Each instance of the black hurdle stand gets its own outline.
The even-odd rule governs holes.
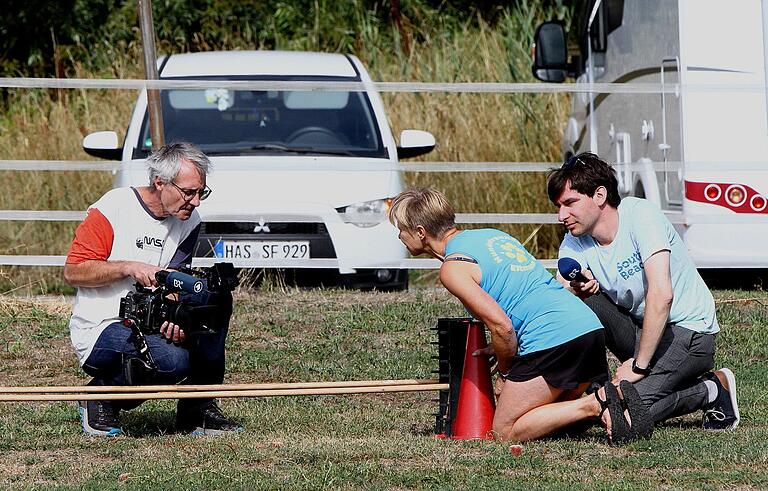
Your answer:
[[[438,374],[439,383],[449,383],[449,389],[439,391],[439,404],[435,425],[435,433],[438,438],[444,438],[448,439],[452,437],[452,425],[456,414],[463,371],[463,366],[465,354],[468,328],[473,319],[468,317],[456,317],[454,318],[438,318],[437,327],[431,329],[437,331],[438,341],[430,344],[437,345],[438,355],[431,358],[438,360],[438,369],[432,372]]]

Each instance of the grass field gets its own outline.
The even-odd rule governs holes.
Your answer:
[[[149,402],[123,416],[124,425],[130,436],[109,440],[83,437],[72,403],[0,403],[0,488],[155,489],[625,489],[768,489],[768,391],[766,385],[768,346],[764,330],[768,323],[767,292],[717,291],[716,300],[722,331],[718,340],[717,366],[730,366],[737,375],[742,424],[735,432],[715,433],[699,429],[700,414],[674,420],[657,429],[652,439],[616,449],[606,445],[602,429],[594,428],[579,436],[525,444],[522,456],[514,457],[504,443],[444,441],[432,437],[436,404],[431,393],[221,400],[223,409],[246,425],[245,433],[213,439],[195,438],[173,434],[174,402]],[[227,382],[318,381],[432,377],[436,318],[463,315],[461,306],[442,290],[416,289],[401,294],[265,288],[257,294],[238,293],[229,341]],[[69,385],[86,383],[69,345],[67,323],[70,307],[65,298],[37,301],[0,295],[0,385]]]

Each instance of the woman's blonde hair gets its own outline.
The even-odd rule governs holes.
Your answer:
[[[420,225],[433,237],[439,238],[449,230],[455,226],[455,209],[442,193],[433,188],[425,187],[412,187],[402,192],[395,197],[389,211],[389,221],[398,228],[413,230]]]

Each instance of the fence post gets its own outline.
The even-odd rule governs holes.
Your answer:
[[[141,34],[142,38],[143,56],[145,71],[145,78],[148,80],[159,80],[156,62],[156,57],[155,38],[152,15],[151,0],[138,0],[139,20]],[[155,150],[164,145],[164,133],[160,93],[159,89],[147,89],[147,97],[149,121],[152,144],[152,149]]]

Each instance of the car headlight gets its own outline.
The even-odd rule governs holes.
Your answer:
[[[387,216],[392,202],[392,198],[381,199],[355,203],[344,207],[336,208],[337,212],[344,214],[343,220],[347,223],[351,223],[362,228],[372,227],[388,219]]]

